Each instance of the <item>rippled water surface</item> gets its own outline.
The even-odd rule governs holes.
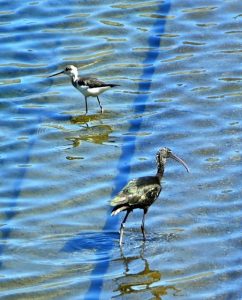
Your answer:
[[[2,1],[0,8],[0,99],[1,144],[0,161],[1,165],[0,244],[0,298],[7,299],[242,299],[241,221],[242,217],[241,182],[241,63],[242,1],[199,0],[140,1],[44,1]],[[121,216],[110,217],[109,201],[129,179],[155,173],[155,153],[161,146],[167,146],[186,161],[192,171],[189,175],[176,163],[169,161],[162,182],[163,190],[159,198],[150,209],[146,221],[147,241],[143,244],[140,229],[142,211],[135,211],[128,219],[122,250],[118,244],[118,232]],[[82,75],[93,75],[103,80],[121,85],[100,96],[105,111],[101,115],[95,98],[89,98],[89,114],[85,116],[84,97],[71,86],[67,76],[47,78],[50,74],[61,71],[66,64],[75,64]]]

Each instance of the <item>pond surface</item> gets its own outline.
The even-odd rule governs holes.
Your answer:
[[[215,0],[155,1],[62,1],[2,1],[0,11],[0,84],[1,162],[0,249],[0,298],[5,299],[227,299],[242,299],[241,223],[242,215],[241,182],[241,125],[242,113],[241,67],[242,1]],[[111,217],[109,203],[128,180],[139,176],[155,174],[155,152],[163,146],[169,147],[187,162],[191,170],[190,175],[177,163],[168,161],[162,182],[163,190],[159,198],[150,209],[146,221],[147,241],[143,244],[140,229],[142,211],[136,211],[128,218],[122,250],[118,243],[118,229],[122,216]],[[100,114],[96,98],[89,98],[89,114],[85,115],[84,97],[73,88],[67,76],[46,77],[62,70],[66,64],[75,64],[79,69],[80,74],[96,76],[103,80],[121,85],[100,96],[105,112]]]

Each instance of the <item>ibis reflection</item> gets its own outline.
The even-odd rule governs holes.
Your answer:
[[[138,255],[134,256],[125,256],[122,247],[120,249],[121,254],[120,257],[123,263],[124,267],[124,271],[123,276],[115,279],[117,287],[115,291],[120,293],[115,297],[123,297],[126,295],[138,296],[139,294],[144,300],[144,295],[148,300],[150,296],[155,297],[151,299],[163,299],[161,297],[169,294],[177,297],[180,290],[173,285],[167,285],[162,282],[162,273],[157,269],[151,269],[148,261],[144,255],[144,242]],[[133,272],[131,268],[134,264],[139,266],[142,266],[142,270],[138,272]]]

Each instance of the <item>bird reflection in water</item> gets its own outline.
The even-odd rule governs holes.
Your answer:
[[[135,296],[139,297],[149,299],[148,293],[150,293],[154,298],[151,299],[163,299],[161,297],[169,294],[177,297],[180,290],[173,285],[156,284],[161,280],[162,274],[159,270],[153,270],[150,268],[148,260],[144,256],[144,251],[145,243],[143,243],[140,251],[139,255],[133,256],[129,256],[125,257],[122,247],[119,248],[121,253],[120,258],[123,262],[124,266],[124,275],[120,277],[115,279],[117,286],[116,290],[114,292],[118,292],[120,293],[112,298],[124,297],[126,295],[132,296],[135,300],[136,298]],[[143,270],[142,270],[134,274],[129,266],[133,263],[140,266],[143,265]]]
[[[71,123],[80,126],[80,130],[74,131],[74,136],[67,137],[66,139],[72,142],[72,146],[74,147],[78,147],[82,141],[85,141],[97,144],[102,144],[109,141],[109,136],[113,131],[112,127],[110,125],[102,124],[101,125],[100,115],[95,114],[93,115],[85,115],[77,116],[72,118]],[[95,125],[89,125],[92,121]]]
[[[103,119],[102,115],[98,114],[91,114],[89,115],[78,115],[71,118],[71,123],[74,124],[88,124],[88,122],[99,121]]]

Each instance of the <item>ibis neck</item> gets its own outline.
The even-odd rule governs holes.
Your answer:
[[[164,171],[164,164],[159,164],[157,168],[157,172],[156,175],[159,179],[160,181],[162,177],[163,177]]]

